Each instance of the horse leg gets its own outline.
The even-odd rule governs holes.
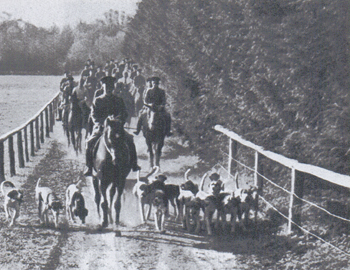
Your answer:
[[[150,168],[152,169],[154,166],[154,155],[152,147],[152,143],[147,143],[148,147],[148,149],[150,157]]]
[[[67,127],[65,128],[64,129],[64,133],[66,134],[68,142],[68,148],[70,145],[70,132]]]
[[[97,210],[99,218],[101,217],[100,214],[100,207],[101,195],[99,189],[99,179],[97,177],[93,177],[93,183],[95,194],[95,202],[97,206]]]
[[[75,131],[73,126],[71,129],[70,127],[71,141],[71,142],[75,151],[77,151],[76,144]]]
[[[81,143],[82,141],[82,128],[81,126],[78,130],[77,135],[77,148],[80,153],[82,153]]]
[[[163,145],[164,145],[163,141],[162,143],[157,144],[155,153],[156,155],[156,166],[160,167],[160,159]]]
[[[116,217],[115,222],[116,225],[119,225],[120,219],[121,202],[121,198],[123,193],[124,187],[124,185],[118,187],[118,193],[116,201],[114,207],[115,205],[115,213]]]
[[[112,211],[112,207],[111,207],[112,205],[114,196],[116,192],[116,185],[117,184],[113,183],[111,188],[109,192],[110,200],[110,204],[109,204],[110,206],[108,210],[110,221],[110,223],[113,223]]]
[[[101,206],[103,213],[103,217],[102,228],[104,228],[108,226],[108,208],[107,191],[107,187],[103,185],[101,185],[101,191],[103,199],[103,203],[102,201]]]

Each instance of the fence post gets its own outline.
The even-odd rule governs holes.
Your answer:
[[[36,145],[36,150],[39,150],[40,148],[40,138],[39,133],[40,135],[39,128],[39,118],[38,116],[35,120],[35,129]]]
[[[294,197],[295,189],[295,169],[296,168],[292,167],[291,176],[291,184],[290,199],[289,206],[288,223],[288,229],[287,234],[291,234],[292,228],[293,210]]]
[[[44,142],[44,116],[42,111],[40,114],[40,140],[43,145]]]
[[[29,157],[28,142],[28,138],[27,129],[27,125],[24,129],[24,138],[25,152],[26,162],[29,162]]]
[[[53,106],[51,102],[49,105],[50,124],[50,132],[53,132],[54,118],[53,110]]]
[[[5,180],[5,176],[4,161],[4,142],[2,141],[0,141],[0,182],[4,181]]]
[[[233,139],[229,138],[229,150],[228,165],[228,173],[231,174],[231,169],[232,153],[232,140]]]
[[[295,179],[294,192],[295,196],[293,200],[292,219],[293,222],[300,226],[301,226],[301,216],[302,204],[302,200],[299,198],[303,198],[304,190],[305,173],[296,170],[295,173]],[[299,232],[300,229],[294,226]]]
[[[30,123],[30,135],[31,151],[31,156],[34,156],[35,155],[35,151],[34,136],[34,124],[32,120]]]
[[[255,204],[255,211],[254,215],[255,223],[255,228],[257,231],[257,216],[259,208],[259,196],[262,195],[263,187],[263,177],[259,175],[263,175],[263,162],[262,164],[263,155],[262,155],[257,151],[255,151],[255,156],[254,175],[254,186],[258,188],[258,192],[257,193],[254,204]]]
[[[20,168],[24,168],[25,166],[24,157],[23,146],[22,137],[22,133],[20,130],[17,134],[17,138],[18,154],[19,166]]]
[[[15,175],[16,175],[15,166],[15,160],[13,144],[13,137],[12,135],[8,137],[8,148],[9,152],[10,168],[10,173],[11,177]]]
[[[45,128],[46,133],[46,137],[48,138],[50,137],[49,132],[50,132],[49,121],[48,107],[46,107],[45,110],[45,124],[46,130]]]
[[[234,173],[233,172],[237,170],[237,164],[235,160],[233,160],[237,158],[237,153],[238,145],[237,141],[233,140],[230,137],[229,142],[229,156],[228,167],[228,171],[230,175],[234,175]]]

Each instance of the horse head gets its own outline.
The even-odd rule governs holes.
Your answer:
[[[104,139],[106,147],[108,151],[111,155],[113,164],[115,165],[116,163],[117,156],[116,156],[119,151],[117,151],[118,145],[122,144],[120,143],[125,143],[125,138],[124,123],[117,117],[115,117],[111,115],[107,117],[104,123]]]

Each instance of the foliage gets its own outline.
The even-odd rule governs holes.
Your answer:
[[[88,58],[92,59],[101,64],[111,58],[121,58],[120,49],[127,23],[129,19],[126,14],[111,10],[106,12],[104,18],[97,20],[93,23],[89,24],[81,22],[72,29],[70,26],[66,26],[61,30],[57,27],[53,27],[49,29],[39,28],[27,22],[11,19],[10,15],[6,18],[2,18],[0,25],[0,74],[62,74],[64,69],[68,69],[79,72]]]
[[[171,110],[177,131],[190,141],[204,161],[211,162],[216,158],[214,141],[217,136],[212,130],[214,124],[221,124],[243,136],[249,140],[268,149],[298,160],[331,169],[343,173],[350,173],[349,156],[345,154],[350,147],[349,66],[348,1],[316,0],[266,0],[262,1],[250,0],[220,0],[216,1],[202,0],[174,1],[156,0],[145,0],[139,3],[137,15],[130,22],[125,39],[123,53],[146,67],[150,72],[157,73],[160,69],[171,101]]]

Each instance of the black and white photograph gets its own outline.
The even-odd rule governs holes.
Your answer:
[[[19,270],[113,269],[200,270],[246,269],[269,270],[350,269],[350,0],[0,0],[0,269]]]

